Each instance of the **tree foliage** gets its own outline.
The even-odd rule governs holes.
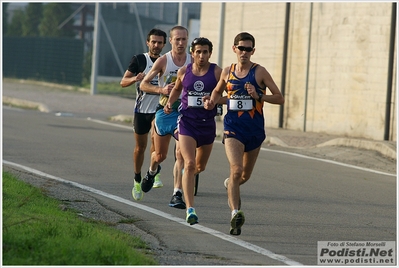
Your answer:
[[[7,13],[6,9],[8,4],[3,4],[3,33],[7,36],[32,36],[55,37],[73,37],[76,35],[72,27],[75,19],[69,19],[69,17],[73,12],[71,3],[54,3],[50,2],[48,3],[30,3],[23,9],[16,9],[12,15],[11,23],[7,24]]]
[[[24,19],[24,11],[19,9],[16,9],[14,12],[11,22],[8,26],[7,29],[6,35],[9,36],[22,36],[22,23]]]
[[[69,20],[60,30],[59,27],[73,12],[72,8],[70,3],[51,3],[51,2],[44,5],[43,12],[43,17],[39,26],[39,31],[41,36],[56,37],[71,37],[75,36],[74,31],[69,27],[73,25],[73,19]]]
[[[2,3],[3,7],[2,5],[2,13],[3,19],[2,17],[3,21],[2,19],[3,25],[3,34],[6,34],[7,33],[8,19],[8,15],[7,10],[9,3]]]
[[[25,11],[25,16],[22,25],[22,35],[25,36],[39,36],[39,25],[41,21],[42,17],[43,4],[41,3],[29,3],[26,8]]]

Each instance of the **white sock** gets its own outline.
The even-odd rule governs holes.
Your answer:
[[[178,192],[178,191],[182,193],[182,189],[178,188],[174,188],[173,196],[174,195]]]
[[[231,212],[232,218],[237,212],[238,214],[238,210],[236,209]]]
[[[157,169],[154,171],[150,169],[152,168],[149,168],[149,174],[151,175],[155,175],[157,171]]]

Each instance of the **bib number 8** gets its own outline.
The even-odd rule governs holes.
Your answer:
[[[245,110],[252,110],[253,106],[253,104],[252,99],[244,100],[238,100],[230,99],[229,102],[229,109],[232,110],[236,111]]]

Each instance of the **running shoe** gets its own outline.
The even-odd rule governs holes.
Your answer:
[[[141,187],[141,183],[134,181],[134,185],[132,189],[132,195],[134,199],[134,200],[138,201],[142,199],[143,197],[143,193]]]
[[[226,189],[227,190],[229,179],[230,178],[226,178],[224,182],[224,185]],[[241,209],[241,198],[240,196],[239,201],[238,209]],[[228,203],[228,204],[230,208],[229,200]]]
[[[224,181],[224,186],[227,191],[228,186],[229,178],[226,178]]]
[[[153,186],[154,182],[154,177],[158,174],[160,173],[161,167],[159,164],[157,170],[156,174],[152,175],[147,171],[146,175],[142,180],[141,187],[143,192],[145,192],[145,193],[151,190]]]
[[[195,212],[195,209],[193,208],[189,208],[187,211],[186,221],[191,225],[197,224],[198,222],[198,217]]]
[[[238,212],[234,214],[231,220],[230,225],[231,223],[230,234],[233,235],[240,235],[241,233],[241,228],[243,225],[245,221],[245,217],[243,212],[240,209]]]
[[[182,209],[186,209],[186,205],[184,201],[183,202],[182,193],[179,191],[177,191],[175,195],[173,195],[169,204],[170,208],[171,207]]]
[[[155,188],[159,188],[163,187],[163,184],[161,180],[160,179],[160,175],[159,173],[154,177],[154,181],[153,186]]]

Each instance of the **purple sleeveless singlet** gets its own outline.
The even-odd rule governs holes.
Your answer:
[[[178,127],[179,135],[185,135],[193,137],[197,143],[197,147],[213,143],[216,136],[216,122],[215,124],[216,107],[212,110],[208,110],[204,109],[203,104],[202,97],[211,94],[218,82],[215,77],[214,71],[216,64],[211,64],[207,73],[202,76],[197,76],[192,73],[192,64],[188,64],[185,75],[182,82],[183,88],[181,102],[179,109],[180,113],[178,120]]]

